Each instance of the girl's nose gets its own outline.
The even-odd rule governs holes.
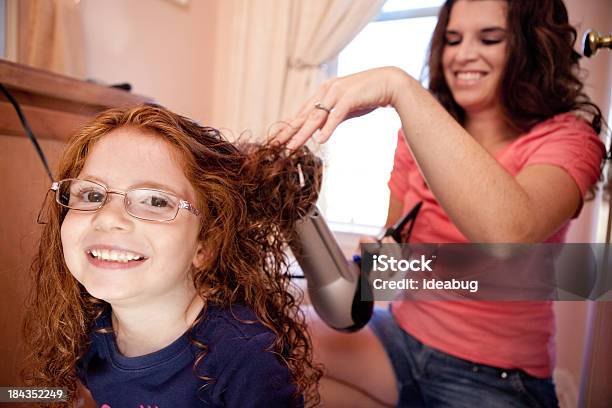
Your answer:
[[[124,204],[124,196],[116,194],[108,193],[107,200],[103,207],[97,210],[94,215],[92,221],[95,229],[103,231],[126,231],[130,230],[133,224],[131,216],[126,212]]]

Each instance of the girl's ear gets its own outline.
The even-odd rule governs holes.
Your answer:
[[[192,261],[193,266],[197,269],[198,269],[204,266],[206,259],[207,256],[206,251],[202,242],[199,242],[197,248],[196,252]]]

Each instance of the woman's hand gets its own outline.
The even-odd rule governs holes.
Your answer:
[[[302,145],[319,130],[318,143],[325,143],[339,124],[345,120],[366,114],[379,107],[394,105],[396,98],[396,94],[402,87],[402,82],[408,75],[399,68],[391,67],[385,67],[368,70],[344,77],[327,80],[308,101],[303,104],[297,116],[289,122],[289,126],[285,127],[274,136],[275,140],[282,143],[288,141],[288,148],[295,149]]]

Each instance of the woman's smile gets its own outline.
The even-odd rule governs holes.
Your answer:
[[[488,74],[483,71],[456,71],[455,73],[456,83],[455,83],[457,87],[466,86],[471,86],[476,84]]]

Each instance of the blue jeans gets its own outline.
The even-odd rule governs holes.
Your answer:
[[[475,363],[455,357],[425,345],[400,328],[390,310],[376,309],[369,325],[381,342],[392,362],[399,389],[399,398],[398,407],[552,407],[558,407],[554,384],[550,378],[542,379],[531,376],[521,370],[504,369]]]

